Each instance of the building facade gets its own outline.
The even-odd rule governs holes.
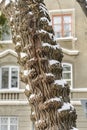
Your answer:
[[[87,81],[86,83],[87,77],[87,59],[86,61],[87,55],[87,29],[86,25],[87,23],[87,19],[80,6],[76,1],[77,0],[49,0],[45,0],[51,19],[53,28],[54,28],[55,36],[57,42],[61,47],[64,54],[64,57],[62,63],[63,69],[62,78],[66,80],[69,83],[71,91],[70,98],[71,98],[71,102],[75,107],[77,111],[77,118],[78,116],[77,122],[77,126],[79,130],[87,130],[87,120],[84,113],[80,100],[84,98],[87,98]],[[30,119],[30,116],[31,110],[25,95],[24,93],[25,85],[20,80],[19,71],[20,73],[20,68],[17,63],[17,55],[14,50],[14,45],[10,39],[10,36],[8,40],[8,38],[3,39],[0,43],[1,47],[0,52],[0,130],[33,130],[33,124]]]
[[[60,45],[64,54],[64,57],[62,62],[63,66],[63,72],[62,77],[69,83],[71,91],[70,98],[71,98],[71,102],[75,107],[77,111],[77,118],[78,116],[77,122],[77,126],[79,130],[86,130],[87,128],[87,120],[81,104],[81,99],[87,98],[87,59],[86,61],[87,57],[87,18],[80,6],[76,0],[54,0],[50,0],[50,2],[47,0],[45,0],[46,3],[49,10],[50,15],[52,20],[52,24],[54,29],[55,35],[57,41]]]
[[[6,38],[2,40],[4,41],[0,41],[0,48],[1,46],[0,53],[0,130],[33,130],[33,127],[30,118],[31,109],[29,105],[25,95],[24,93],[25,89],[25,85],[20,81],[20,77],[19,75],[20,71],[20,67],[18,66],[17,59],[17,55],[14,50],[14,46],[11,40]]]

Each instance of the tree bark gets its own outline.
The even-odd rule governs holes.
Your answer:
[[[81,8],[86,16],[87,18],[87,0],[76,0],[79,4],[81,7]]]
[[[32,119],[35,123],[35,129],[38,130],[75,130],[76,124],[76,119],[77,117],[75,108],[70,104],[70,100],[69,96],[70,90],[68,85],[62,78],[62,68],[61,63],[63,56],[62,50],[61,50],[60,46],[56,43],[54,35],[54,31],[53,31],[49,14],[44,3],[44,0],[24,0],[14,1],[6,3],[7,2],[3,0],[1,3],[1,8],[8,19],[12,30],[13,40],[14,45],[15,43],[15,49],[18,55],[18,63],[19,63],[21,67],[21,71],[20,75],[21,79],[26,85],[25,93],[31,106],[33,113],[32,111],[31,117]]]

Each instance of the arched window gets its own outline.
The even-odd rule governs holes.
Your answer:
[[[68,85],[69,83],[70,88],[72,88],[72,64],[66,63],[62,63],[63,70],[62,73],[62,78],[67,81]]]

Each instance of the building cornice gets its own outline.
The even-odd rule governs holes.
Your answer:
[[[70,9],[72,8],[68,9],[59,9],[53,10],[49,10],[49,13],[53,13],[60,12],[64,12],[75,11],[75,8]]]
[[[77,50],[71,50],[63,48],[62,49],[63,53],[64,53],[71,56],[75,56],[79,54],[79,51]]]
[[[10,49],[6,49],[8,50],[4,50],[3,52],[0,52],[0,58],[7,55],[7,54],[11,54],[16,57],[17,57],[17,54],[14,50]]]
[[[0,93],[24,93],[25,89],[0,89]]]
[[[70,92],[77,92],[75,93],[79,92],[82,93],[87,92],[87,88],[75,88],[70,90],[72,91]]]

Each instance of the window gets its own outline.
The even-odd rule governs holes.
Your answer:
[[[10,66],[3,66],[5,67],[1,67],[1,88],[4,89],[14,88],[18,88],[19,84],[18,86],[19,81],[18,83],[19,79],[19,76],[18,78],[19,72],[19,71],[18,67]]]
[[[4,14],[0,11],[0,40],[3,41],[11,40],[12,39],[11,30],[7,20]]]
[[[67,63],[63,63],[62,65],[63,67],[62,78],[65,79],[70,86],[71,88],[72,86],[72,65]]]
[[[17,117],[0,117],[0,130],[18,130],[18,121]]]
[[[71,21],[72,23],[71,19],[71,15],[67,15],[65,14],[63,15],[64,14],[61,15],[53,16],[53,21],[52,19],[53,23],[53,27],[55,34],[56,38],[66,37],[70,37],[72,32],[71,33],[72,29],[71,31],[72,27],[71,29],[72,24]]]

